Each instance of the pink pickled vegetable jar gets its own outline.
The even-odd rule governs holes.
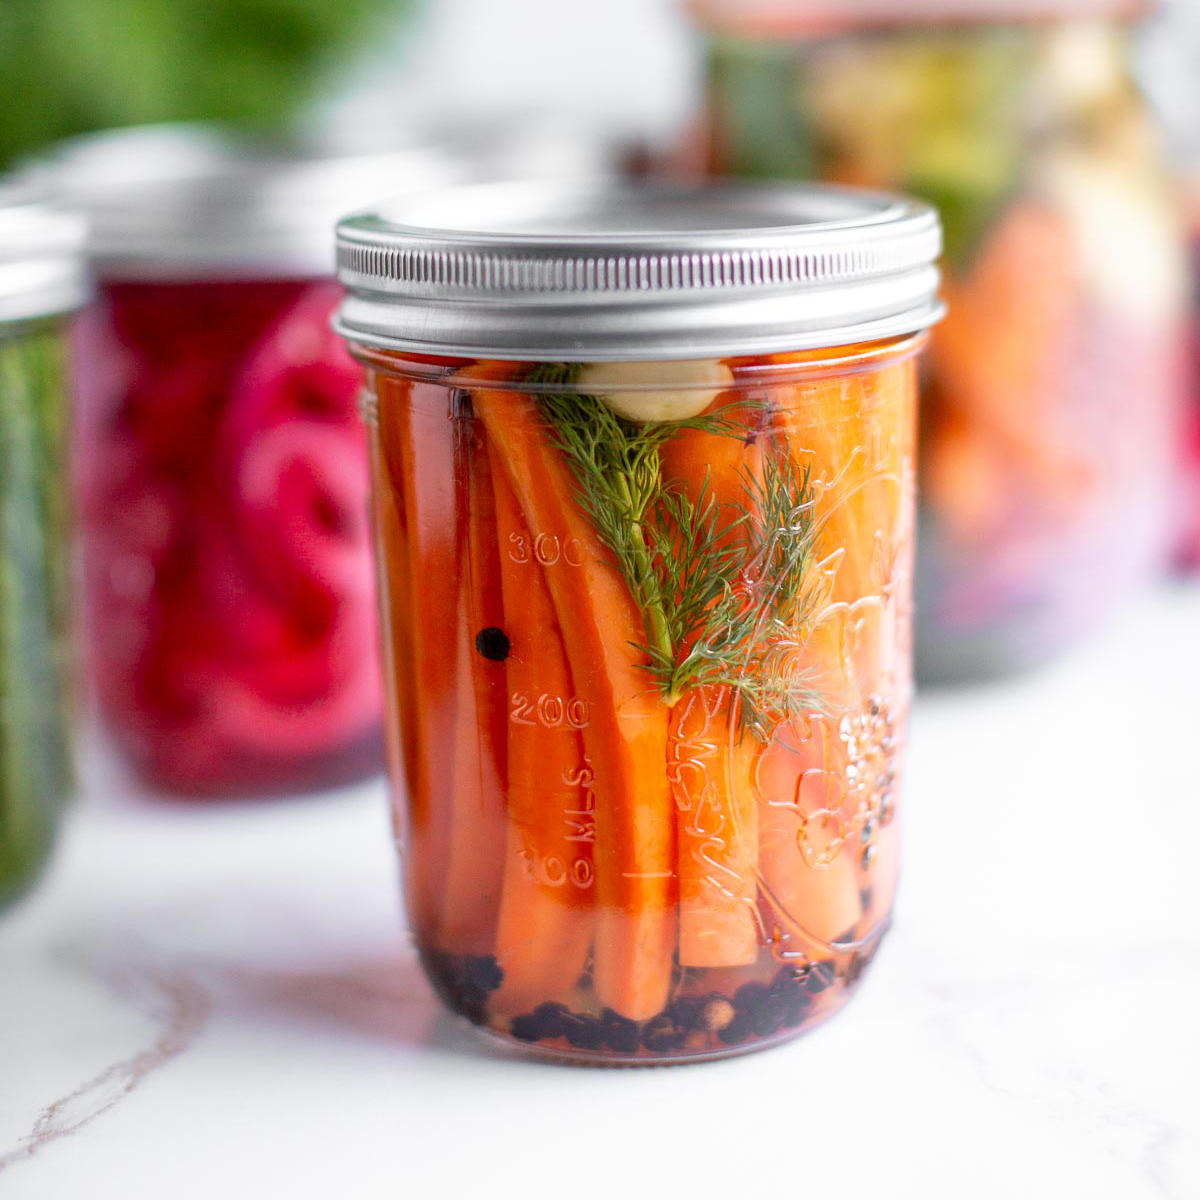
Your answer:
[[[204,131],[160,128],[84,139],[44,168],[91,216],[98,299],[80,334],[80,517],[84,544],[86,617],[92,676],[102,718],[139,773],[153,785],[188,794],[268,792],[333,784],[373,772],[381,762],[380,691],[372,560],[368,530],[366,449],[356,411],[357,371],[328,323],[338,292],[331,280],[334,216],[367,196],[389,194],[437,176],[429,155],[328,160],[262,159]]]

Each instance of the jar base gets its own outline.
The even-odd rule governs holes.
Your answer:
[[[474,1025],[460,1017],[486,1045],[502,1049],[510,1056],[555,1066],[578,1066],[617,1069],[683,1066],[751,1055],[803,1037],[822,1025],[850,999],[849,991],[840,998],[838,1003],[799,1027],[782,1030],[775,1034],[728,1047],[657,1054],[649,1052],[626,1056],[605,1050],[590,1051],[573,1048],[560,1048],[537,1043],[527,1043],[487,1026]]]
[[[857,991],[861,976],[860,971],[851,978],[842,978],[837,986],[823,990],[804,1010],[799,1019],[780,1025],[778,1017],[769,1023],[778,1026],[763,1034],[746,1028],[726,1042],[717,1030],[702,1033],[693,1030],[691,1046],[685,1040],[663,1050],[647,1046],[643,1037],[636,1037],[632,1048],[598,1038],[593,1045],[572,1045],[565,1034],[538,1039],[524,1038],[486,1019],[473,1021],[471,1016],[451,1007],[450,1015],[470,1025],[480,1039],[492,1048],[502,1050],[506,1057],[532,1060],[560,1066],[625,1067],[660,1067],[705,1062],[746,1055],[774,1047],[807,1034],[838,1013]]]
[[[385,768],[385,750],[381,727],[376,726],[334,751],[284,761],[247,757],[222,762],[220,775],[181,770],[164,755],[149,754],[120,728],[110,732],[137,779],[147,788],[170,797],[171,801],[204,803],[227,801],[280,799],[343,787],[374,777]]]

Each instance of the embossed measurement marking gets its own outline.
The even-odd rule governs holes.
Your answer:
[[[525,850],[521,851],[529,877],[541,885],[557,888],[569,884],[580,889],[590,888],[594,882],[594,866],[591,856],[591,847],[595,839],[595,816],[594,772],[588,759],[578,767],[564,769],[561,781],[569,787],[581,789],[579,796],[569,795],[565,803],[571,806],[563,809],[563,819],[568,832],[564,837],[565,843],[574,843],[580,848],[573,858],[570,851],[537,857]]]
[[[561,562],[574,567],[583,565],[585,558],[583,543],[576,537],[561,538],[556,534],[542,532],[531,538],[524,534],[513,532],[508,535],[509,546],[508,555],[511,561],[520,564],[535,562],[544,566],[552,566]]]
[[[576,697],[566,698],[544,692],[535,698],[523,692],[512,692],[510,720],[517,725],[540,725],[547,729],[566,728],[581,730],[589,725],[589,706],[587,701]]]

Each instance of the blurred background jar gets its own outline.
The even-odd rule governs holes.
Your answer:
[[[1182,444],[1182,474],[1178,512],[1178,536],[1176,565],[1184,571],[1200,572],[1200,155],[1198,160],[1185,174],[1182,180],[1192,274],[1192,315],[1188,380],[1189,402],[1184,421]],[[1200,83],[1196,83],[1198,100],[1200,102]]]
[[[1181,473],[1177,511],[1176,566],[1185,571],[1200,571],[1200,8],[1191,0],[1163,0],[1159,13],[1138,48],[1139,77],[1164,124],[1182,203],[1189,250],[1192,307],[1188,383],[1189,400],[1180,446]]]
[[[74,785],[72,741],[73,709],[69,527],[70,497],[67,470],[67,321],[84,299],[83,226],[77,219],[55,211],[10,186],[0,188],[0,908],[30,887],[50,854],[60,813]]]
[[[90,256],[99,296],[79,328],[79,500],[85,568],[85,618],[90,672],[102,720],[137,771],[154,786],[195,794],[268,792],[329,785],[374,772],[381,762],[380,695],[372,566],[366,517],[367,469],[364,439],[356,413],[357,373],[328,322],[338,293],[332,280],[334,219],[358,201],[444,180],[454,173],[442,156],[422,148],[381,156],[315,159],[271,153],[212,128],[165,125],[94,135],[64,145],[30,172],[91,217]]]
[[[707,43],[705,156],[708,170],[725,175],[809,177],[909,191],[939,205],[945,224],[948,320],[936,331],[922,398],[923,494],[918,579],[918,671],[926,680],[975,678],[1039,662],[1084,635],[1115,603],[1153,576],[1168,557],[1171,522],[1171,479],[1180,412],[1185,284],[1182,235],[1156,132],[1130,75],[1130,27],[1139,5],[1098,0],[995,0],[985,6],[924,0],[894,6],[871,0],[833,5],[801,0],[693,0]]]

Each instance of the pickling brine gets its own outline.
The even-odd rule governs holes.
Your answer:
[[[370,351],[370,426],[377,485],[375,507],[394,693],[398,817],[406,847],[406,894],[418,943],[441,995],[461,1013],[524,1042],[585,1052],[700,1056],[775,1038],[824,1017],[839,1006],[884,933],[897,873],[895,806],[908,705],[914,472],[915,339],[878,346],[705,363],[710,384],[676,386],[681,364],[538,364],[486,361],[439,368]],[[664,401],[693,414],[646,425],[638,413],[663,411]],[[618,374],[630,392],[583,392]]]

